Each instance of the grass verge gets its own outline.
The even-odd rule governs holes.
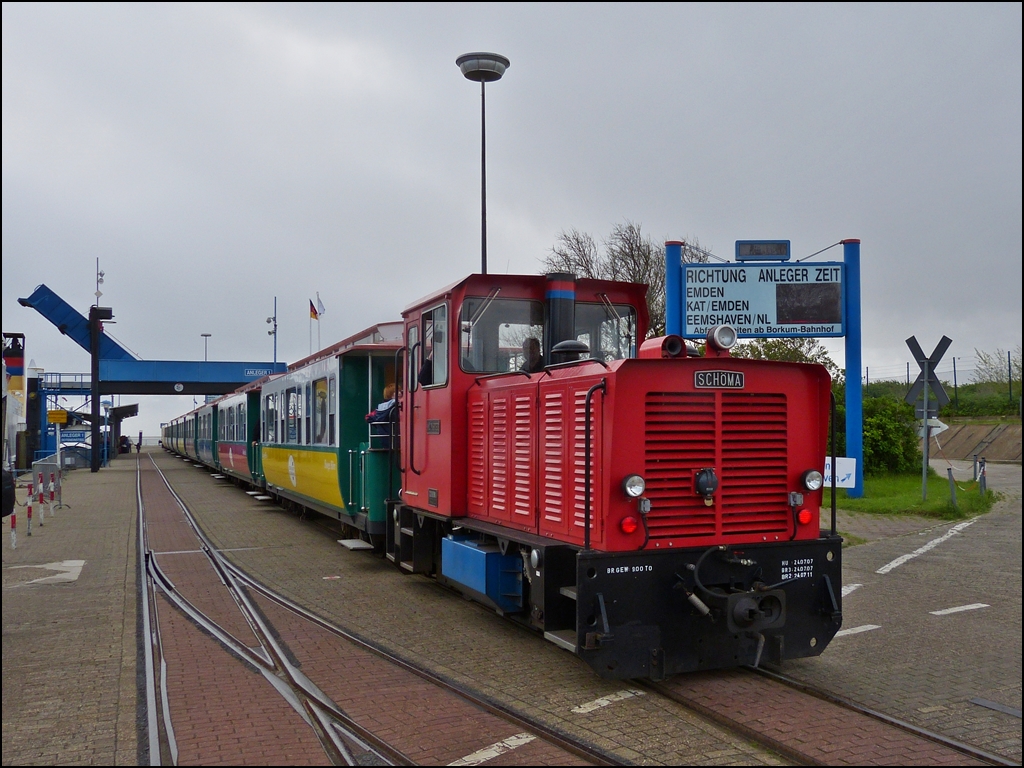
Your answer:
[[[927,499],[922,499],[922,486],[920,474],[906,475],[877,475],[864,477],[864,496],[860,498],[848,498],[844,489],[837,489],[837,505],[843,509],[854,511],[890,515],[910,514],[943,519],[960,519],[974,516],[989,511],[998,496],[989,489],[983,497],[976,481],[955,481],[956,495],[956,507],[952,502],[948,478],[942,477],[930,470],[927,483]]]

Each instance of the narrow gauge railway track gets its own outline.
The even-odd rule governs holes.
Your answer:
[[[147,580],[147,603],[144,613],[155,655],[149,676],[160,690],[149,694],[151,758],[163,762],[331,763],[343,765],[482,764],[496,757],[526,764],[616,764],[615,759],[542,725],[523,718],[394,657],[333,626],[255,581],[220,555],[154,460],[145,467],[140,461],[137,487],[141,554]],[[154,730],[161,734],[161,744],[154,744]]]
[[[662,682],[640,684],[653,692],[667,697],[715,721],[800,764],[809,765],[989,765],[1014,766],[1020,763],[926,730],[768,670],[746,668],[737,670],[681,675]]]

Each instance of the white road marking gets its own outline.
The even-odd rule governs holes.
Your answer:
[[[571,711],[576,714],[585,714],[609,705],[615,702],[638,696],[644,696],[645,692],[633,689],[626,689],[578,706],[573,708]]]
[[[466,756],[449,764],[451,766],[473,766],[486,762],[500,755],[522,746],[534,740],[535,736],[528,733],[521,733]]]
[[[889,563],[876,571],[879,574],[885,574],[891,571],[910,560],[929,551],[933,548],[949,539],[977,521],[977,517],[952,527],[942,536],[933,540],[911,553],[899,557]]]
[[[929,612],[933,615],[939,616],[983,608],[990,607],[989,604],[975,603],[931,612]]]
[[[862,586],[862,584],[848,584],[850,585],[843,586],[841,592],[841,597],[846,597],[854,591]]]
[[[56,562],[39,565],[13,566],[10,568],[41,568],[60,572],[55,575],[40,578],[25,582],[20,586],[25,586],[33,584],[46,584],[77,581],[86,562],[82,560],[65,560],[67,561]]]
[[[835,637],[856,634],[882,628],[878,625],[864,625],[847,629],[843,629],[836,633]]]

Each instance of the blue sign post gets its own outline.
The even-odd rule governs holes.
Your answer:
[[[687,338],[703,338],[711,326],[725,324],[733,326],[741,338],[846,336],[846,407],[847,457],[856,459],[856,481],[848,491],[850,498],[863,496],[863,418],[861,382],[860,239],[843,240],[844,262],[787,263],[790,256],[790,241],[737,241],[737,264],[681,264],[682,241],[666,241],[666,334],[675,334]]]
[[[863,404],[860,372],[862,364],[860,277],[860,239],[847,239],[842,241],[844,252],[844,263],[846,267],[846,300],[847,333],[845,339],[846,388],[846,456],[856,459],[856,478],[853,488],[847,490],[847,496],[854,498],[863,497]]]

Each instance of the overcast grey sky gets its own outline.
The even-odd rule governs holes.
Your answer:
[[[386,5],[284,6],[3,5],[3,331],[27,334],[27,356],[48,371],[88,372],[88,356],[34,311],[16,303],[43,282],[84,313],[93,301],[96,257],[106,274],[102,301],[116,312],[112,334],[145,359],[202,359],[205,332],[211,359],[270,360],[273,352],[265,321],[278,298],[279,360],[293,361],[309,352],[308,302],[318,291],[327,311],[320,324],[323,346],[374,323],[394,320],[409,301],[479,269],[480,87],[464,79],[453,62],[464,51],[496,51],[512,60],[506,77],[487,88],[489,271],[535,273],[561,230],[576,227],[600,238],[628,218],[658,240],[692,237],[730,261],[737,238],[789,238],[800,257],[848,237],[862,239],[864,361],[874,377],[902,377],[909,354],[903,339],[915,334],[928,353],[945,333],[960,366],[972,367],[975,349],[1012,349],[1021,343],[1022,4],[690,5]],[[126,429],[156,434],[158,423],[186,409],[185,400],[147,400]],[[843,363],[842,341],[832,341],[837,362]],[[842,260],[840,247],[818,259]]]

